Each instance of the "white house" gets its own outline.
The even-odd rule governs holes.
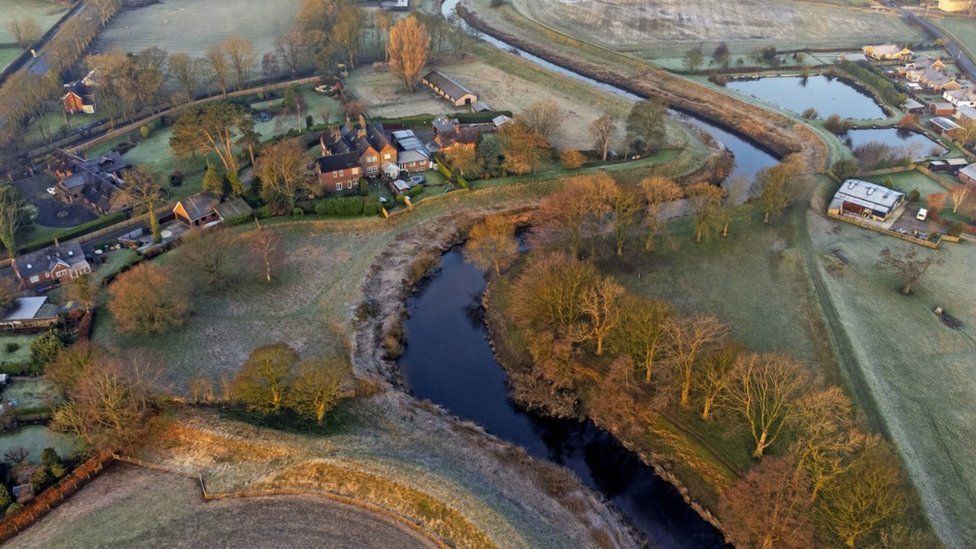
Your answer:
[[[948,102],[957,107],[964,106],[976,107],[976,88],[968,87],[955,90],[945,91],[943,94],[943,98]]]

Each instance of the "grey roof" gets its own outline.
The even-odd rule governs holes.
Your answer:
[[[958,124],[950,119],[943,117],[933,117],[930,122],[933,124],[946,131],[956,130],[962,128]]]
[[[41,297],[19,297],[14,300],[14,305],[4,317],[0,321],[16,321],[31,320],[37,317],[47,299],[46,295]]]
[[[476,101],[472,106],[472,111],[476,113],[484,112],[488,112],[493,111],[491,107],[487,102],[483,101]]]
[[[848,179],[840,187],[834,197],[835,200],[851,202],[873,209],[889,212],[904,198],[904,194],[880,185],[856,179]]]
[[[976,179],[976,164],[970,164],[964,168],[959,171],[959,175],[964,175],[971,179]]]
[[[57,264],[63,264],[69,268],[73,268],[82,263],[87,263],[84,253],[80,244],[76,239],[47,247],[21,256],[16,259],[15,267],[18,274],[22,279],[42,273],[50,273]]]
[[[203,218],[214,212],[215,207],[220,203],[220,199],[215,194],[207,192],[201,192],[183,199],[180,203],[191,221],[195,221]]]
[[[972,120],[976,118],[976,108],[966,105],[962,105],[956,108],[956,112],[960,117]]]
[[[351,152],[347,153],[337,154],[321,157],[317,161],[317,165],[321,173],[330,173],[335,171],[348,169],[359,166],[360,153],[356,152]]]
[[[429,153],[422,149],[415,149],[411,150],[403,151],[398,154],[398,164],[405,164],[429,160]]]
[[[402,151],[424,150],[425,148],[422,142],[415,134],[412,130],[401,130],[392,133],[397,144]]]
[[[254,210],[240,197],[220,204],[215,207],[216,212],[221,219],[224,220],[250,216]]]
[[[425,81],[435,86],[450,97],[455,100],[459,99],[467,94],[475,95],[473,91],[446,75],[436,70],[427,74],[424,78]]]

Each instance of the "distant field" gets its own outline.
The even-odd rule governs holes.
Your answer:
[[[566,33],[599,45],[651,57],[673,53],[674,49],[701,44],[709,46],[726,40],[734,51],[745,51],[771,44],[780,49],[807,47],[835,47],[856,46],[879,41],[915,41],[921,39],[921,34],[903,23],[898,17],[874,13],[860,9],[788,0],[732,0],[721,2],[710,0],[581,0],[570,2],[559,0],[512,0],[516,9],[544,24]],[[835,1],[834,5],[855,3]]]
[[[13,20],[24,17],[33,18],[43,32],[55,24],[65,11],[65,7],[61,4],[52,0],[0,0],[0,44],[15,42],[12,34],[7,28],[7,24]],[[0,67],[4,66],[0,61]]]
[[[549,100],[556,102],[565,113],[562,135],[553,141],[560,148],[591,149],[594,142],[588,128],[592,121],[609,111],[622,118],[629,110],[632,101],[596,89],[572,79],[540,69],[512,55],[481,44],[472,47],[477,57],[468,56],[468,60],[435,67],[469,87],[496,110],[511,110],[517,114],[536,101]],[[361,68],[347,81],[356,95],[362,99],[373,116],[403,116],[419,114],[436,114],[462,111],[439,99],[424,87],[413,93],[405,93],[402,84],[389,72],[374,72],[372,68]],[[622,126],[617,133],[618,142],[624,138]]]
[[[144,7],[125,10],[115,17],[99,36],[95,45],[96,51],[120,50],[132,52],[155,46],[171,53],[185,53],[196,56],[203,56],[207,49],[232,36],[240,36],[249,39],[260,54],[273,51],[275,38],[290,29],[301,4],[301,0],[278,0],[271,2],[248,0],[169,0]]]

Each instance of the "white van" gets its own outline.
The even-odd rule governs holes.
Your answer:
[[[920,208],[916,216],[916,219],[920,221],[925,221],[927,218],[928,214],[928,210],[924,208]]]

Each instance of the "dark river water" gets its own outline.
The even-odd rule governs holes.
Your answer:
[[[486,285],[483,271],[466,261],[458,248],[443,255],[439,270],[408,300],[408,319],[405,324],[407,345],[400,361],[411,393],[417,397],[437,403],[458,416],[479,424],[493,435],[523,447],[534,457],[551,461],[569,468],[589,487],[602,493],[640,530],[654,543],[667,548],[707,548],[724,546],[721,535],[690,508],[672,485],[661,479],[633,453],[622,447],[614,437],[588,422],[546,419],[523,411],[509,400],[505,372],[495,359],[483,319],[481,301]]]
[[[814,108],[823,119],[835,113],[843,118],[865,120],[887,118],[886,114],[874,98],[841,80],[822,75],[808,77],[796,76],[785,76],[767,77],[743,80],[733,80],[727,83],[728,88],[757,98],[800,115],[806,108]]]

